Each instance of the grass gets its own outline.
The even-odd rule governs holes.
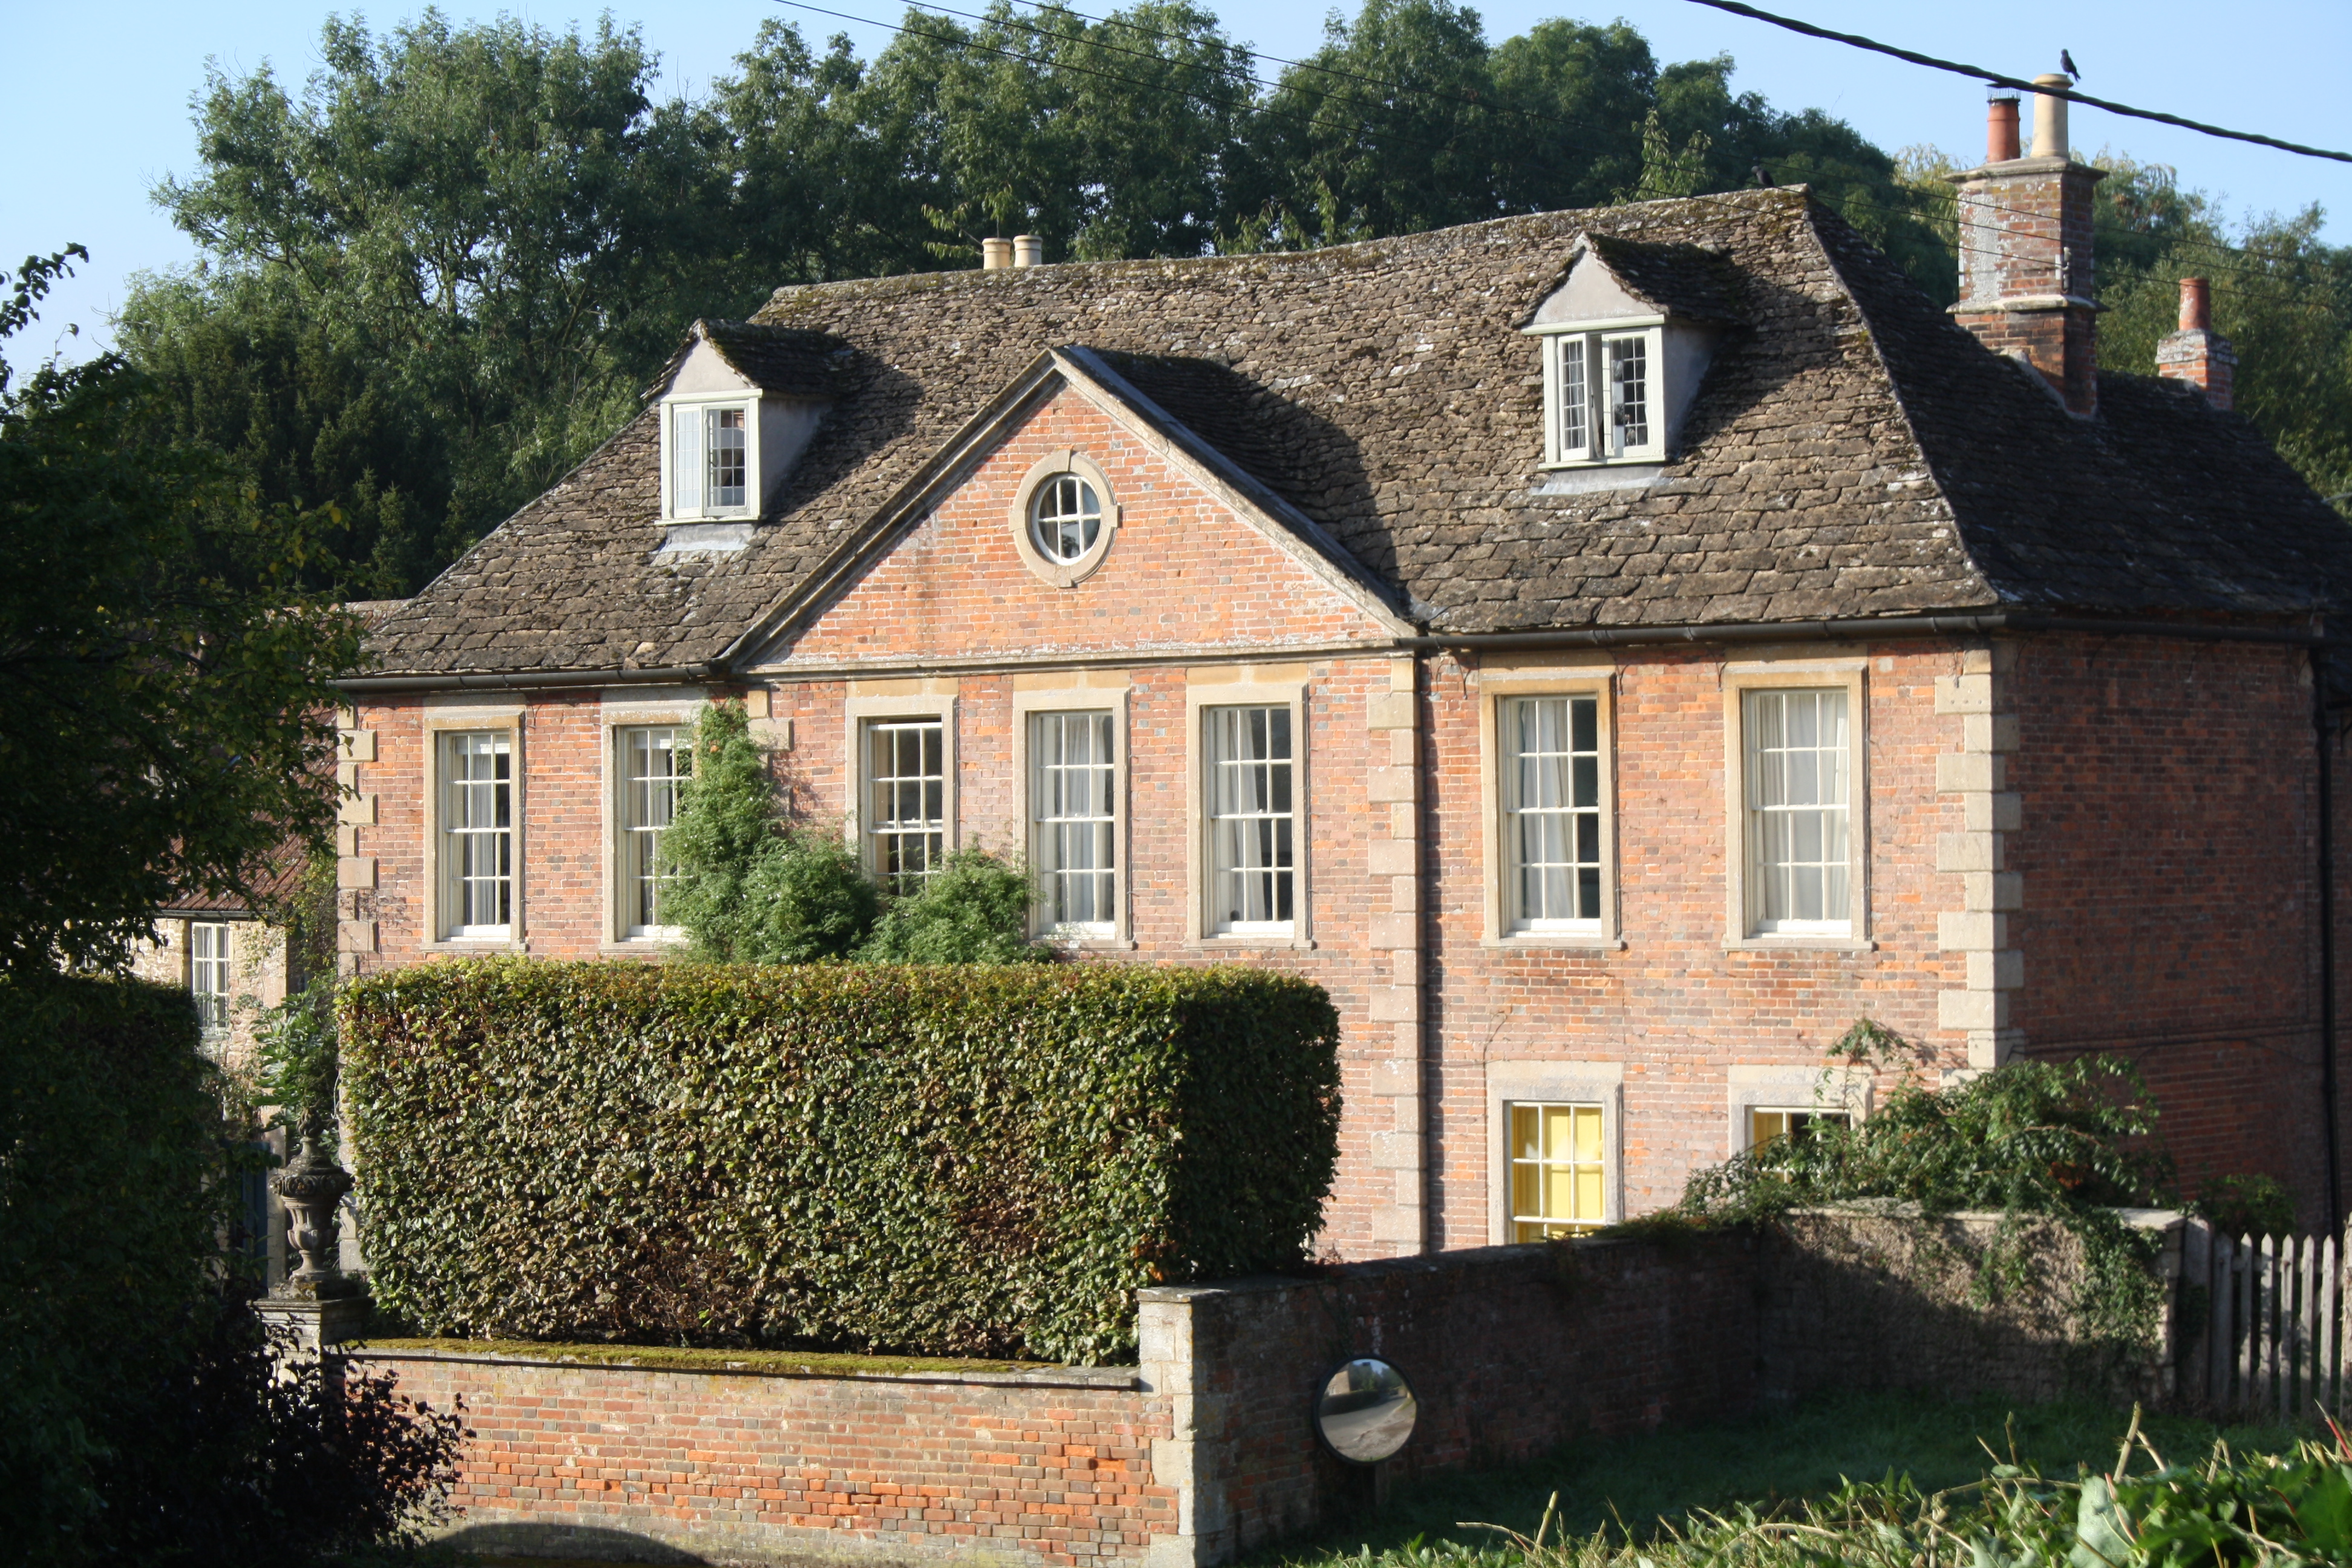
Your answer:
[[[1610,1529],[1644,1538],[1694,1510],[1821,1496],[1847,1478],[1870,1480],[1907,1473],[1924,1490],[1974,1481],[1994,1462],[1978,1438],[2009,1458],[2012,1435],[2017,1456],[2048,1474],[2072,1476],[2075,1464],[2112,1468],[2131,1413],[2099,1405],[2069,1403],[2020,1407],[1995,1401],[1946,1402],[1914,1394],[1844,1394],[1701,1426],[1576,1444],[1531,1463],[1438,1477],[1397,1489],[1377,1514],[1262,1550],[1248,1559],[1254,1568],[1328,1568],[1410,1552],[1411,1546],[1451,1542],[1473,1548],[1504,1545],[1502,1536],[1462,1523],[1480,1521],[1532,1534],[1551,1494],[1559,1493],[1559,1525],[1573,1536]],[[2167,1455],[2202,1456],[2219,1436],[2242,1450],[2284,1451],[2295,1435],[2278,1428],[2223,1428],[2185,1417],[2150,1416],[2142,1426]]]
[[[419,1351],[596,1365],[632,1366],[658,1370],[803,1373],[835,1376],[1048,1371],[1044,1363],[986,1360],[740,1349],[700,1349],[603,1343],[572,1343],[453,1338],[372,1336],[345,1344],[347,1351]]]

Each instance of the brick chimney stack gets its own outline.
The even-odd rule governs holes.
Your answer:
[[[2066,137],[2066,100],[2048,90],[2036,91],[2032,153],[2020,156],[2017,96],[1996,89],[1988,110],[1988,163],[1952,178],[1958,186],[1960,300],[1951,313],[1990,347],[2021,361],[2042,375],[2070,412],[2086,417],[2097,410],[2097,373],[2092,203],[2101,171],[2073,162]],[[2039,89],[2064,89],[2070,79],[2055,73],[2034,79]]]
[[[2211,331],[2210,285],[2205,278],[2180,279],[2179,331],[2159,342],[2156,355],[2158,374],[2196,384],[2217,409],[2227,411],[2233,406],[2234,352],[2230,341]]]

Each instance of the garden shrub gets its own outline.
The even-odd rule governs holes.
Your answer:
[[[1052,948],[1030,939],[1029,921],[1036,892],[1023,868],[975,846],[953,851],[917,890],[892,902],[856,956],[864,962],[891,963],[1003,963],[1045,962],[1054,957]]]
[[[62,976],[0,980],[0,1533],[13,1560],[33,1564],[213,1564],[309,1561],[316,1552],[402,1538],[445,1497],[458,1439],[454,1419],[414,1408],[383,1381],[352,1378],[331,1389],[313,1359],[286,1374],[244,1299],[255,1286],[222,1251],[229,1184],[244,1141],[226,1137],[217,1075],[198,1051],[198,1020],[184,989],[128,981]]]
[[[2037,1262],[2026,1241],[2035,1218],[2053,1219],[2080,1240],[2089,1278],[2075,1307],[2076,1326],[2094,1359],[2136,1357],[2156,1327],[2161,1287],[2152,1268],[2161,1236],[2125,1226],[2115,1208],[2169,1199],[2174,1184],[2173,1164],[2155,1135],[2158,1111],[2135,1065],[2102,1055],[2063,1062],[2018,1060],[1949,1087],[1930,1087],[1907,1065],[1874,1115],[1851,1125],[1817,1121],[1803,1137],[1778,1139],[1688,1177],[1680,1210],[1696,1220],[1768,1223],[1793,1209],[1859,1200],[1895,1200],[1930,1218],[1974,1209],[2002,1216],[1976,1275],[1977,1297],[1988,1301],[2026,1280]],[[1901,1042],[1865,1018],[1840,1044],[1855,1059],[1885,1059]]]
[[[199,1330],[191,1307],[205,1294],[214,1239],[221,1121],[211,1072],[197,1051],[198,1022],[186,992],[146,984],[75,977],[0,979],[0,1534],[37,1558],[69,1558],[76,1540],[103,1514],[100,1473],[126,1443],[136,1442],[147,1413],[123,1396],[123,1384],[155,1376],[190,1351]]]
[[[709,1344],[788,1344],[1097,1362],[1132,1354],[1137,1287],[1281,1268],[1302,1258],[1337,1163],[1337,1015],[1319,986],[1266,971],[1123,966],[656,966],[492,960],[412,967],[358,981],[342,994],[343,1070],[379,1301],[431,1333]]]

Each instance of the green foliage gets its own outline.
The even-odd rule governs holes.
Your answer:
[[[1636,1542],[1606,1528],[1587,1536],[1554,1532],[1549,1507],[1532,1534],[1495,1527],[1496,1545],[1412,1541],[1388,1552],[1345,1560],[1370,1568],[1827,1568],[1833,1563],[1893,1568],[2188,1568],[2200,1564],[2263,1564],[2273,1568],[2345,1562],[2352,1552],[2352,1444],[2304,1441],[2285,1454],[2239,1454],[2219,1442],[2201,1463],[2168,1463],[2141,1431],[2137,1415],[2111,1471],[2081,1468],[2073,1480],[2046,1477],[2030,1463],[1996,1463],[1977,1482],[1930,1492],[1893,1470],[1879,1481],[1843,1480],[1825,1497],[1696,1510],[1654,1539]]]
[[[694,772],[682,789],[677,813],[662,843],[667,880],[662,895],[665,916],[688,932],[691,955],[707,963],[801,963],[849,956],[874,926],[881,898],[839,836],[790,824],[788,795],[771,768],[767,752],[751,734],[746,709],[740,701],[707,705],[697,721]]]
[[[341,1005],[346,1086],[378,1300],[430,1333],[852,1348],[1099,1362],[1133,1353],[1137,1287],[1285,1267],[1302,1258],[1337,1163],[1337,1016],[1320,987],[1265,971],[1097,967],[719,967],[492,961],[401,969],[347,985]]]
[[[880,963],[1003,963],[1048,961],[1053,952],[1027,934],[1034,892],[1024,870],[975,846],[957,850],[915,890],[893,900],[867,877],[839,833],[790,820],[790,796],[753,735],[742,703],[724,702],[705,707],[697,725],[695,772],[685,786],[663,850],[669,879],[662,897],[667,916],[688,932],[691,957],[713,963],[795,963],[845,958]]]
[[[190,1351],[198,1327],[191,1308],[205,1295],[218,1210],[214,1183],[221,1126],[213,1076],[197,1051],[197,1019],[185,992],[164,986],[86,978],[0,977],[0,1534],[37,1559],[70,1560],[77,1533],[95,1527],[105,1507],[100,1483],[155,1414],[124,1391],[163,1374]]]
[[[67,964],[116,964],[172,895],[199,891],[255,897],[291,837],[323,847],[333,820],[331,679],[357,663],[357,623],[331,606],[305,600],[294,581],[319,544],[311,519],[257,505],[217,456],[158,435],[154,385],[119,359],[104,354],[79,367],[40,366],[19,383],[0,365],[0,860],[8,868],[10,896],[0,906],[0,967],[32,974]],[[22,329],[65,257],[28,259],[0,317],[0,339]]]
[[[1876,1113],[1852,1125],[1817,1122],[1804,1137],[1779,1139],[1690,1175],[1680,1207],[1692,1215],[1719,1222],[1769,1222],[1794,1208],[1861,1200],[1893,1200],[1931,1216],[1969,1210],[1999,1212],[2003,1218],[1977,1281],[1983,1295],[2022,1281],[2033,1264],[2021,1241],[2031,1217],[2054,1217],[2080,1240],[2091,1277],[2077,1306],[2079,1328],[2092,1342],[2123,1352],[2143,1341],[2153,1325],[2159,1295],[2149,1268],[2157,1238],[2122,1225],[2113,1208],[2158,1200],[2173,1190],[2173,1164],[2154,1138],[2158,1112],[2135,1066],[2120,1058],[2096,1055],[2062,1063],[2020,1060],[1945,1089],[1926,1086],[1907,1066]],[[1897,1037],[1863,1018],[1840,1044],[1842,1049],[1865,1060],[1878,1058]]]
[[[279,1108],[278,1124],[300,1137],[317,1137],[322,1149],[331,1152],[337,1145],[339,1042],[334,1006],[338,981],[331,974],[322,974],[268,1011],[256,1030],[256,1077],[252,1088],[261,1103]]]
[[[964,963],[994,964],[1051,961],[1053,950],[1030,939],[1029,923],[1036,891],[1024,870],[976,846],[955,851],[912,893],[893,901],[857,955],[865,962],[887,963]]]
[[[2296,1233],[2295,1205],[2291,1193],[2273,1177],[2256,1174],[2227,1174],[2205,1181],[2192,1208],[2223,1235],[2233,1238],[2290,1236]]]

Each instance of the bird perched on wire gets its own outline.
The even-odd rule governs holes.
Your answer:
[[[2081,80],[2081,73],[2073,60],[2069,52],[2062,47],[2060,67],[2075,83]]]
[[[1759,161],[1753,165],[1752,173],[1755,185],[1758,188],[1777,188],[1777,183]]]

